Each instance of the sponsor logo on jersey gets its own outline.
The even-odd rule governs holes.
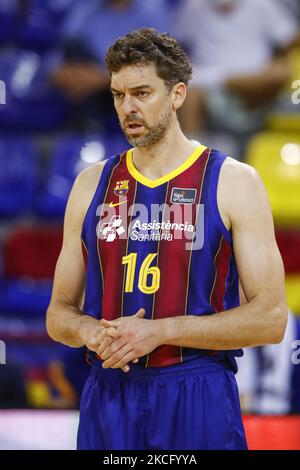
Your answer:
[[[117,196],[122,196],[126,195],[129,189],[129,180],[124,180],[120,181],[117,181],[116,185],[114,189],[114,194]]]
[[[109,204],[99,205],[96,213],[100,218],[96,232],[98,238],[107,242],[113,242],[119,239],[130,239],[134,241],[144,242],[151,241],[171,241],[185,238],[187,249],[197,250],[202,248],[204,241],[204,207],[201,203],[197,209],[197,222],[195,226],[192,222],[194,206],[187,204],[182,207],[178,204],[168,206],[168,204],[160,205],[152,204],[150,212],[148,207],[140,205],[133,205],[127,210],[127,205],[121,205],[120,213],[116,215],[116,210]],[[108,214],[104,217],[100,217],[104,210]]]
[[[176,187],[172,188],[172,189],[170,201],[175,204],[192,204],[195,202],[196,198],[197,190],[193,188],[174,188]]]
[[[105,223],[102,224],[100,228],[100,235],[101,233],[103,239],[107,242],[112,242],[116,239],[117,235],[119,236],[126,232],[122,224],[122,219],[120,216],[114,215],[110,220],[109,222]]]
[[[119,202],[115,203],[111,201],[109,204],[109,207],[112,208],[120,205],[126,202],[127,202],[127,198],[126,200]]]
[[[130,237],[132,240],[143,241],[157,241],[162,240],[171,241],[174,239],[182,238],[187,231],[192,237],[195,229],[194,225],[186,221],[182,223],[170,222],[170,220],[159,222],[155,220],[149,223],[147,222],[143,222],[138,219],[132,223],[130,233]]]

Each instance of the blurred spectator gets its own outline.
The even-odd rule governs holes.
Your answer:
[[[20,366],[21,365],[13,364],[0,365],[0,409],[11,408],[26,408],[28,405],[26,394],[25,385],[25,381],[22,370]]]
[[[0,0],[0,42],[5,43],[17,43],[19,47],[33,49],[37,51],[44,51],[52,47],[58,42],[60,33],[59,26],[68,10],[74,6],[74,3],[82,0]]]
[[[300,21],[300,4],[299,0],[276,0],[276,1],[279,5],[284,7],[295,17]]]
[[[46,50],[54,46],[59,40],[60,32],[59,27],[68,11],[74,4],[74,0],[18,0],[19,6],[19,11],[18,20],[15,31],[15,37],[18,44],[24,48],[29,48],[42,51]]]
[[[165,32],[169,29],[169,10],[164,2],[157,0],[146,2],[142,0],[86,0],[75,5],[63,25],[62,31],[64,56],[61,64],[52,74],[53,82],[57,88],[61,90],[72,102],[83,103],[90,97],[98,93],[98,99],[96,103],[96,113],[102,112],[103,114],[112,109],[112,99],[107,93],[110,81],[104,61],[107,48],[119,37],[133,30],[144,27],[152,27]]]
[[[113,102],[108,91],[110,81],[106,69],[104,61],[107,48],[120,36],[140,27],[151,27],[166,31],[170,29],[170,6],[166,0],[154,0],[148,3],[141,0],[0,0],[0,43],[6,47],[0,58],[0,78],[5,81],[7,88],[7,106],[0,109],[0,125],[4,130],[17,131],[53,130],[66,124],[78,130],[98,130],[100,122],[119,128],[113,112]],[[17,87],[21,89],[22,96],[17,95]],[[28,120],[23,116],[28,112]]]
[[[203,125],[206,113],[211,120],[211,124],[217,128],[223,128],[233,132],[257,130],[261,124],[266,111],[274,99],[290,79],[290,69],[286,61],[285,55],[290,48],[300,43],[300,35],[296,20],[279,3],[268,0],[189,0],[182,5],[177,17],[176,32],[177,37],[187,49],[190,55],[194,70],[194,76],[181,117],[183,129],[191,135],[196,135]]]
[[[284,339],[280,344],[272,344],[260,347],[252,348],[247,348],[244,350],[245,356],[240,360],[238,360],[239,370],[237,377],[243,411],[248,413],[269,414],[283,414],[299,412],[300,406],[300,391],[299,387],[300,369],[300,364],[293,364],[292,357],[294,350],[292,346],[294,341],[300,339],[300,320],[290,312],[289,314],[288,323]],[[298,389],[295,387],[298,381]]]
[[[10,39],[15,25],[18,9],[18,0],[0,0],[0,42],[4,42]]]
[[[81,395],[84,384],[90,372],[90,368],[86,362],[84,348],[64,348],[60,357],[56,360],[51,361],[48,365],[48,378],[52,393],[52,398],[48,405],[54,408],[79,408]]]

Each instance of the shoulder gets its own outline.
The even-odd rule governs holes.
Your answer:
[[[76,216],[80,222],[82,222],[94,195],[98,185],[105,165],[108,160],[104,160],[92,166],[79,173],[73,185],[68,201],[67,212],[71,213],[73,217]]]
[[[258,173],[252,166],[238,161],[231,157],[227,157],[222,166],[220,172],[217,197],[220,214],[227,228],[231,228],[233,220],[241,217],[245,210],[255,206],[260,203],[267,200],[266,190]]]
[[[260,178],[258,173],[254,167],[245,163],[239,161],[231,157],[227,157],[224,162],[221,168],[220,175],[220,183],[227,185],[229,184],[234,187],[238,187],[244,184],[253,184],[257,183]]]
[[[104,160],[100,162],[87,168],[79,173],[74,183],[74,187],[79,191],[85,192],[89,192],[95,190],[98,184],[103,170],[107,160]]]

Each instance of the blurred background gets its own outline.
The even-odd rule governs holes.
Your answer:
[[[179,116],[182,127],[188,136],[254,166],[260,174],[268,190],[274,217],[277,241],[285,264],[288,301],[290,312],[287,332],[281,344],[247,349],[239,364],[238,380],[249,447],[253,449],[300,449],[300,293],[300,0],[121,0],[0,0],[0,341],[0,364],[0,449],[66,449],[75,447],[79,400],[83,384],[89,372],[83,350],[68,348],[50,340],[45,331],[45,313],[50,299],[53,273],[62,242],[62,224],[67,198],[76,175],[84,168],[128,148],[117,122],[109,90],[109,79],[104,63],[106,49],[118,37],[140,27],[150,27],[169,32],[179,40],[189,55],[194,73],[186,102]]]

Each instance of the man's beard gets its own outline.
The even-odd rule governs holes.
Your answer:
[[[132,146],[137,147],[146,147],[151,146],[155,144],[161,140],[165,135],[170,125],[171,119],[171,106],[167,102],[160,115],[158,120],[155,125],[149,126],[144,120],[137,118],[133,115],[125,119],[121,125],[123,131],[128,141]],[[126,131],[126,127],[129,122],[134,122],[144,126],[144,129],[146,129],[146,134],[139,136],[128,135]]]

